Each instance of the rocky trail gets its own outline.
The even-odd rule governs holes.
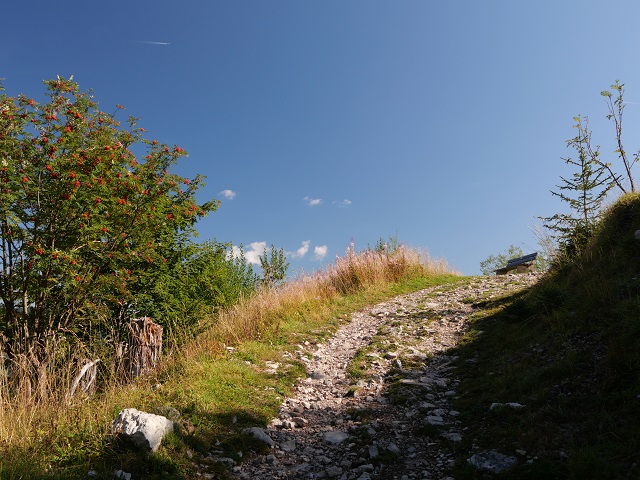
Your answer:
[[[278,418],[272,420],[266,429],[252,428],[252,433],[270,445],[269,454],[252,456],[232,468],[237,479],[315,479],[326,478],[344,480],[389,479],[407,480],[422,479],[450,479],[455,446],[465,436],[465,429],[451,403],[456,396],[458,384],[452,363],[455,359],[449,352],[465,333],[475,300],[489,298],[530,285],[540,278],[535,274],[477,278],[470,282],[432,288],[405,295],[352,314],[352,319],[324,344],[299,346],[298,356],[306,363],[308,376],[297,383],[295,396],[284,400]],[[509,459],[489,458],[494,463]],[[278,364],[269,367],[277,371]]]

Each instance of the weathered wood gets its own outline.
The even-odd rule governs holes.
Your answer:
[[[127,372],[131,379],[149,372],[158,364],[162,350],[162,337],[163,327],[157,324],[150,317],[143,317],[131,320],[129,325],[130,335],[130,347],[128,351],[128,365]]]
[[[94,383],[97,375],[97,365],[100,360],[99,358],[85,364],[77,375],[72,383],[71,387],[69,391],[68,398],[72,398],[75,394],[76,390],[82,381],[81,390],[86,393],[87,393]]]

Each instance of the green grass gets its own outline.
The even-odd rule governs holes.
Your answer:
[[[514,450],[524,450],[530,462],[521,461],[518,467],[503,476],[510,479],[569,479],[640,478],[640,348],[640,282],[633,279],[640,277],[640,243],[632,237],[640,227],[640,196],[630,195],[623,198],[611,208],[594,240],[580,257],[561,266],[529,291],[474,303],[483,309],[474,315],[471,330],[454,353],[459,356],[456,366],[461,383],[454,408],[462,413],[461,420],[467,428],[454,476],[458,479],[483,478],[481,473],[468,466],[466,459],[473,443],[481,449],[494,449],[517,456]],[[500,409],[488,411],[492,402],[517,402],[526,406],[520,410]],[[472,332],[484,331],[479,337]]]

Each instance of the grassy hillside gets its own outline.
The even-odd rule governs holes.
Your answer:
[[[622,196],[608,211],[591,243],[581,256],[548,274],[530,291],[513,296],[478,302],[471,333],[458,349],[458,367],[462,380],[457,407],[469,429],[461,446],[456,478],[485,478],[465,462],[469,452],[479,449],[496,449],[520,458],[520,467],[503,475],[509,479],[568,478],[577,479],[640,478],[640,299],[640,240],[635,239],[635,231],[640,229],[640,194]],[[526,407],[516,410],[507,408],[489,409],[492,402],[518,402]]]
[[[352,251],[320,273],[299,278],[280,288],[261,290],[211,319],[211,328],[179,350],[166,355],[162,365],[154,374],[140,378],[131,385],[103,385],[101,391],[93,397],[69,400],[64,391],[51,393],[49,402],[26,404],[14,396],[0,396],[0,479],[57,479],[80,478],[112,479],[114,471],[121,470],[143,479],[181,479],[202,478],[199,471],[216,471],[224,479],[228,469],[207,456],[213,446],[238,461],[243,450],[262,447],[241,431],[248,426],[263,425],[276,415],[284,396],[289,394],[297,378],[305,375],[303,364],[295,354],[299,344],[318,342],[332,333],[356,310],[402,293],[459,280],[443,261],[436,261],[412,249],[399,247],[391,251],[367,250],[358,254]],[[167,436],[158,452],[147,456],[122,444],[110,433],[110,423],[124,407],[168,415],[182,425],[180,431]],[[268,362],[278,362],[278,374],[269,373]]]
[[[571,479],[640,478],[640,241],[635,239],[635,231],[640,229],[640,195],[626,195],[610,208],[593,240],[581,256],[549,273],[528,291],[474,300],[470,327],[459,346],[448,353],[456,356],[456,373],[460,381],[454,405],[464,426],[455,471],[455,479]],[[0,479],[85,478],[89,471],[95,472],[94,478],[110,478],[117,468],[146,479],[196,479],[203,464],[224,478],[226,469],[206,456],[212,445],[238,461],[240,451],[262,448],[241,432],[244,427],[263,424],[275,416],[283,397],[289,394],[294,380],[305,372],[294,354],[299,344],[318,342],[337,329],[354,310],[408,291],[459,280],[442,262],[431,262],[404,250],[392,255],[369,251],[339,260],[324,273],[302,278],[278,290],[267,290],[244,300],[215,319],[212,329],[169,358],[157,373],[125,387],[107,388],[93,398],[26,407],[18,402],[0,404]],[[126,406],[161,414],[176,408],[184,430],[168,436],[159,452],[148,456],[137,453],[109,436],[109,423]],[[501,477],[479,472],[467,463],[471,452],[493,450],[518,457],[518,466]],[[522,409],[490,408],[492,402],[524,404]],[[280,364],[277,375],[268,372],[269,361]]]

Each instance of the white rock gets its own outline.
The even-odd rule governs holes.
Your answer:
[[[339,431],[329,431],[324,434],[324,440],[329,443],[336,444],[340,444],[350,436],[347,433]]]
[[[131,408],[122,410],[117,417],[112,423],[112,430],[114,434],[119,435],[132,441],[137,447],[147,451],[156,451],[160,445],[161,441],[165,434],[173,430],[174,426],[172,421],[163,416],[142,412],[135,409]]]
[[[262,429],[258,427],[251,427],[242,431],[245,433],[251,434],[257,439],[264,442],[273,447],[274,442],[268,434]]]
[[[431,425],[442,425],[443,423],[443,418],[440,416],[434,415],[430,415],[426,417],[426,422]]]
[[[291,452],[295,450],[296,446],[296,441],[294,440],[290,440],[280,443],[280,447],[283,451],[287,452]]]
[[[269,425],[274,428],[282,428],[283,424],[283,423],[280,419],[276,418],[270,421]]]
[[[453,432],[450,432],[442,434],[443,437],[455,443],[460,442],[462,441],[462,437],[459,433]]]

